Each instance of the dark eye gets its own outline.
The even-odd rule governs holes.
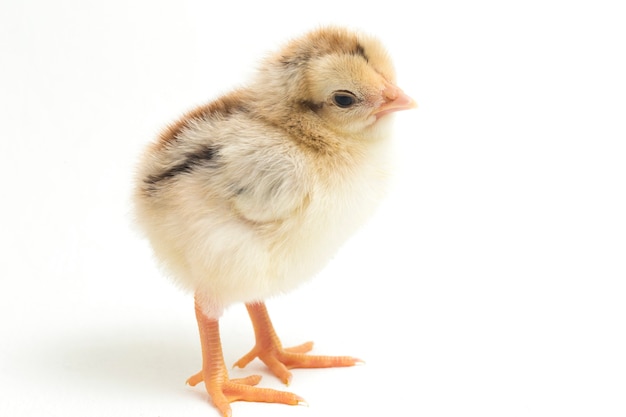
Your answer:
[[[339,107],[344,108],[348,108],[355,104],[357,100],[355,96],[351,93],[347,91],[341,91],[333,94],[332,99],[334,104],[335,104]]]

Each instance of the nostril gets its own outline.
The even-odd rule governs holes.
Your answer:
[[[383,94],[384,98],[388,101],[392,101],[398,98],[399,94],[398,87],[389,86],[383,90]]]

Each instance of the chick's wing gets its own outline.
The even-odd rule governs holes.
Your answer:
[[[259,223],[272,222],[286,219],[304,206],[307,198],[307,179],[305,161],[287,145],[270,137],[263,137],[254,144],[246,143],[246,140],[239,141],[237,145],[225,150],[227,162],[223,168],[223,173],[228,182],[233,210],[247,220]]]

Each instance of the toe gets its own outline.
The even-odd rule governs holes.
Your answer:
[[[258,388],[247,385],[236,384],[231,381],[223,385],[223,394],[230,402],[237,401],[265,402],[272,403],[278,403],[290,405],[297,405],[301,403],[305,403],[304,399],[294,394],[289,392],[263,388]]]
[[[314,342],[310,341],[300,345],[292,347],[287,348],[283,349],[287,352],[292,353],[306,353],[311,351],[313,347],[313,343]]]
[[[231,382],[237,384],[252,386],[253,386],[257,385],[260,381],[262,377],[259,375],[250,375],[250,376],[242,378],[232,379]]]
[[[191,386],[196,386],[198,383],[203,381],[203,378],[202,371],[200,371],[187,379],[186,383],[190,385]]]
[[[280,358],[272,354],[273,355],[262,355],[261,359],[275,376],[285,384],[289,385],[292,375],[288,368],[280,359]]]

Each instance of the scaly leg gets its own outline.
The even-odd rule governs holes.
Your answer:
[[[258,356],[282,382],[289,385],[292,375],[288,369],[295,368],[316,368],[352,366],[363,361],[356,358],[345,356],[315,356],[305,354],[313,348],[313,342],[309,342],[290,348],[283,348],[270,320],[265,304],[261,302],[246,304],[255,332],[256,343],[252,350],[236,362],[234,366],[242,368]]]
[[[262,376],[254,375],[239,379],[229,379],[224,362],[219,331],[218,320],[209,318],[203,314],[200,308],[196,302],[196,315],[199,327],[202,351],[202,370],[188,379],[187,383],[193,386],[204,380],[207,392],[215,405],[220,411],[224,417],[230,417],[232,413],[230,403],[236,401],[246,401],[280,403],[292,405],[304,404],[304,399],[294,394],[270,389],[255,388]]]

